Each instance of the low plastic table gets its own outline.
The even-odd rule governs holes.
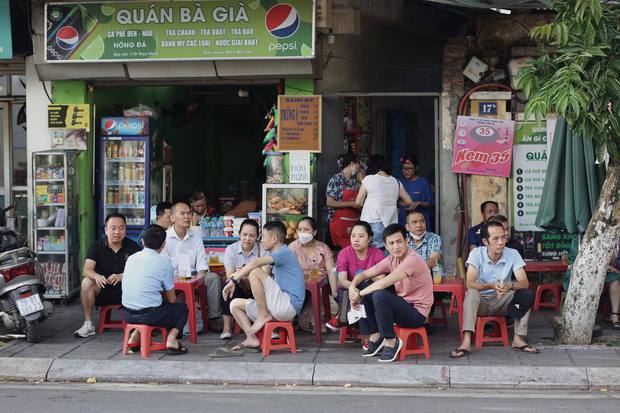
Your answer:
[[[196,302],[195,293],[198,292],[199,296],[200,306],[203,323],[203,332],[207,331],[208,324],[206,300],[206,294],[204,277],[200,276],[193,276],[193,277],[186,279],[175,278],[174,289],[177,291],[183,292],[189,313],[188,316],[190,335],[190,342],[194,344],[197,343],[197,325]]]

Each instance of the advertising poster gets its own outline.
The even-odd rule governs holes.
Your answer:
[[[51,149],[87,150],[87,136],[90,129],[90,106],[87,104],[50,104],[48,107],[48,128],[51,140]]]
[[[454,139],[454,153],[452,171],[457,173],[503,177],[509,177],[511,169],[512,149],[514,134],[514,121],[458,116]]]
[[[45,9],[46,25],[46,62],[138,61],[241,59],[304,59],[313,58],[315,54],[314,0],[259,0],[245,1],[211,0],[207,1],[180,1],[61,3],[47,3]]]
[[[322,103],[321,96],[311,95],[298,95],[292,96],[280,95],[278,98],[278,149],[281,151],[298,151],[321,152],[321,127]]]
[[[298,183],[302,184],[311,182],[310,153],[306,151],[290,151],[289,154],[289,184]]]
[[[513,180],[512,184],[513,192],[514,218],[514,226],[516,231],[536,231],[540,230],[535,224],[538,209],[542,196],[547,167],[547,124],[538,124],[534,122],[518,122],[516,125],[513,158]]]

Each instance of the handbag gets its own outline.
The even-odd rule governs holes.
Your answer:
[[[348,325],[348,319],[347,315],[350,310],[351,306],[349,298],[349,289],[343,289],[341,295],[339,306],[339,311],[337,317],[339,323]]]

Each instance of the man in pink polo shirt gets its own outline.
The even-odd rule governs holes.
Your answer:
[[[349,289],[349,295],[352,307],[357,307],[360,303],[364,304],[367,317],[360,320],[361,334],[369,336],[368,349],[364,351],[363,357],[371,357],[376,355],[382,350],[379,362],[391,362],[395,360],[404,343],[394,334],[394,323],[402,327],[415,328],[423,326],[429,314],[433,301],[432,278],[428,267],[423,259],[413,251],[408,249],[405,229],[396,223],[387,226],[383,232],[383,241],[390,255],[374,266],[358,274],[353,280]],[[387,276],[370,284],[364,282],[381,275]],[[367,286],[361,290],[357,288],[363,284]]]

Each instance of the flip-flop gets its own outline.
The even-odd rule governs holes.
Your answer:
[[[225,347],[220,347],[215,349],[215,351],[208,356],[215,358],[236,357],[242,357],[245,353],[242,351],[233,350],[233,349]]]
[[[260,352],[260,347],[247,347],[240,344],[231,348],[231,351],[240,351],[244,353],[256,353]]]
[[[527,344],[517,347],[512,347],[513,350],[530,354],[539,354],[540,352],[539,350],[534,348],[533,346],[529,344]],[[528,351],[527,349],[536,350],[534,351]]]
[[[133,353],[139,353],[141,349],[141,347],[140,342],[129,345],[128,343],[128,349],[127,347],[128,352]]]
[[[171,355],[177,355],[186,354],[188,351],[187,347],[185,347],[179,340],[177,348],[166,348],[166,354]]]
[[[461,358],[466,356],[470,354],[470,351],[463,348],[458,348],[454,350],[453,351],[449,356],[451,358]],[[457,354],[452,354],[455,353]]]

